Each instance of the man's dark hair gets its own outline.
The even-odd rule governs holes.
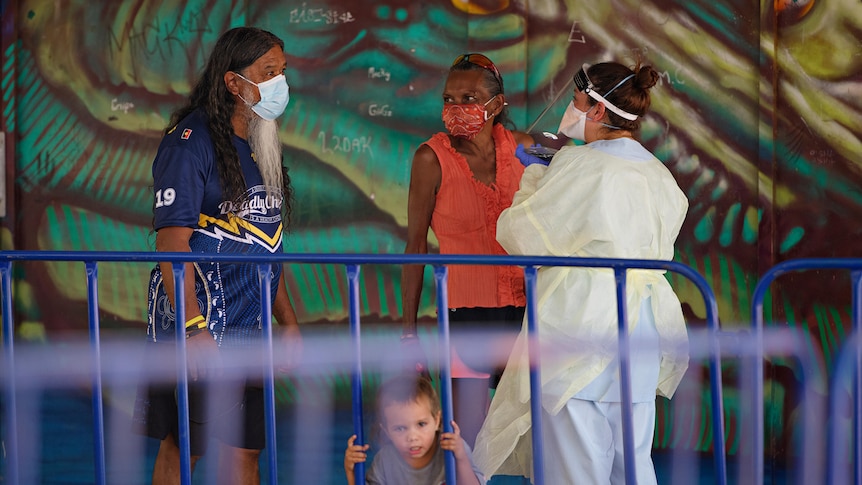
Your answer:
[[[215,44],[208,61],[189,97],[187,104],[177,110],[172,114],[168,131],[196,109],[202,109],[207,115],[209,131],[214,145],[218,172],[222,185],[223,194],[226,200],[240,202],[246,190],[246,184],[240,166],[237,152],[232,143],[234,131],[231,120],[236,104],[234,96],[228,91],[224,81],[224,74],[230,71],[240,72],[251,65],[275,46],[284,47],[283,41],[271,32],[251,27],[236,27],[222,34]],[[292,191],[286,168],[282,167],[282,188],[284,200],[285,228],[290,222]]]

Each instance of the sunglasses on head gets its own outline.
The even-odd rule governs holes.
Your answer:
[[[462,62],[467,62],[481,67],[487,69],[493,73],[500,86],[502,87],[502,80],[500,72],[492,61],[487,57],[478,53],[471,53],[467,54],[463,54],[459,56],[453,61],[452,66],[454,66]]]

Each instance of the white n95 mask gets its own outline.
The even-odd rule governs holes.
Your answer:
[[[575,107],[572,100],[566,110],[561,120],[559,127],[557,131],[574,140],[585,141],[585,124],[587,120],[587,112],[584,112]]]

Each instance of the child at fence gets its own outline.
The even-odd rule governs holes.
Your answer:
[[[377,413],[380,424],[379,433],[384,444],[376,454],[366,475],[366,484],[371,485],[442,485],[445,481],[444,449],[455,454],[457,484],[462,485],[477,485],[485,483],[483,476],[472,460],[471,449],[461,436],[458,425],[452,420],[453,432],[449,433],[442,432],[440,400],[431,382],[427,377],[413,375],[400,375],[387,381],[380,387],[377,397]],[[352,435],[348,440],[345,452],[344,465],[348,485],[355,485],[354,467],[356,463],[365,463],[369,444],[355,445],[356,435]]]

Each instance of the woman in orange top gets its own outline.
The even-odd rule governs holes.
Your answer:
[[[429,226],[435,232],[441,254],[473,254],[502,255],[506,253],[496,240],[497,217],[510,206],[524,168],[515,155],[517,145],[531,146],[534,142],[528,134],[508,130],[503,125],[507,120],[503,81],[496,66],[483,54],[460,55],[451,66],[444,89],[442,117],[448,133],[437,133],[418,148],[413,158],[408,201],[408,237],[405,253],[428,253],[427,240]],[[525,306],[523,270],[515,266],[450,265],[448,275],[448,300],[453,352],[474,372],[453,372],[454,419],[460,424],[463,438],[472,446],[488,408],[489,387],[495,387],[521,325]],[[403,339],[415,338],[417,311],[422,289],[424,265],[405,265],[402,273]],[[476,338],[470,338],[475,332],[483,332]]]

